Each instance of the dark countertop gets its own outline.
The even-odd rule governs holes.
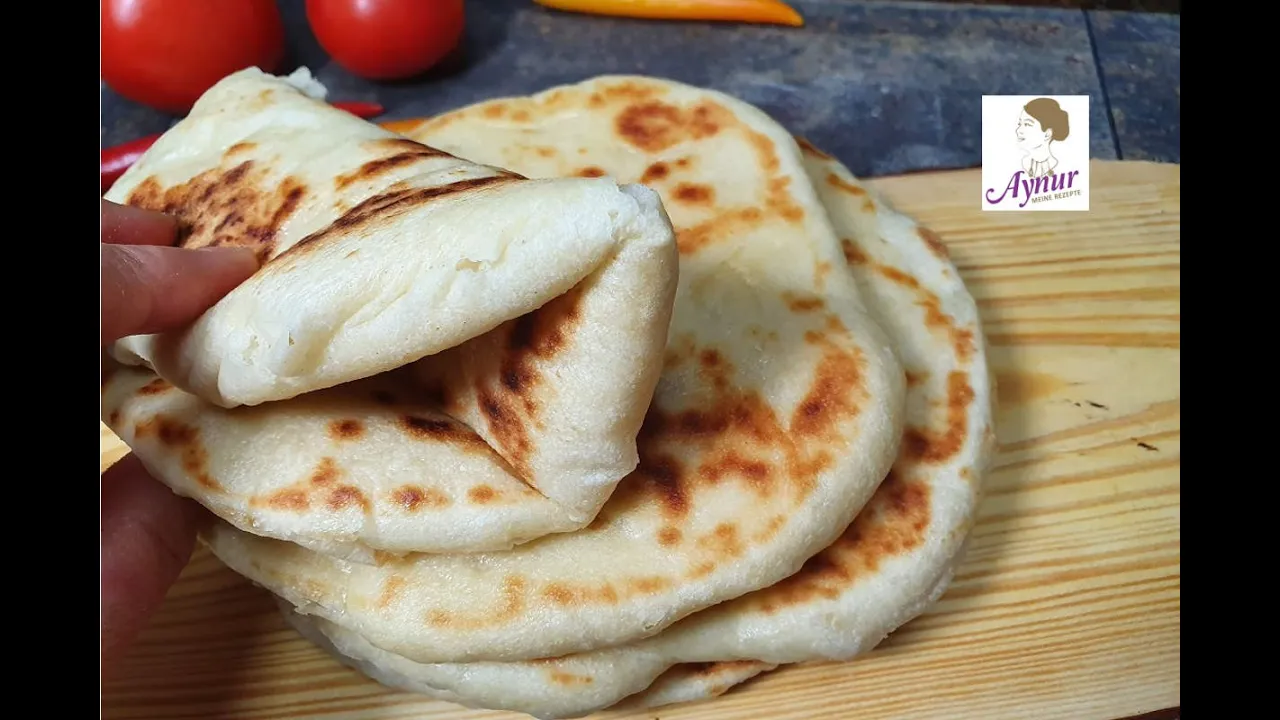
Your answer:
[[[1106,5],[1177,11],[1179,3],[1143,0],[1007,0],[1003,3],[901,2],[894,0],[794,0],[807,22],[802,29],[737,24],[645,21],[546,11],[529,0],[468,0],[467,37],[458,61],[417,81],[378,86],[353,77],[329,61],[308,30],[300,0],[283,0],[292,57],[283,72],[305,63],[329,89],[331,100],[375,100],[387,107],[386,119],[427,115],[492,97],[527,93],[605,73],[649,74],[722,90],[761,107],[783,124],[844,161],[854,173],[868,177],[915,171],[979,166],[981,145],[980,112],[982,94],[1090,95],[1091,154],[1096,158],[1180,162],[1180,15],[1168,13],[1078,9]],[[176,120],[102,90],[103,145],[107,146],[166,129]]]

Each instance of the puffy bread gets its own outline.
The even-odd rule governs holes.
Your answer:
[[[545,718],[579,717],[626,700],[627,707],[664,698],[689,700],[723,691],[724,682],[701,682],[678,671],[690,663],[726,663],[711,673],[723,680],[745,679],[782,663],[849,659],[876,646],[888,634],[927,609],[948,587],[977,513],[983,479],[995,454],[994,412],[995,392],[976,304],[938,237],[889,206],[835,160],[802,142],[808,181],[815,187],[842,241],[844,271],[852,274],[868,307],[891,337],[908,376],[907,408],[899,457],[869,503],[834,543],[805,563],[799,572],[769,587],[689,616],[657,635],[628,645],[530,662],[416,663],[375,646],[357,633],[320,618],[294,618],[325,637],[327,647],[382,682],[393,672],[395,686],[470,706],[514,710]],[[525,138],[514,132],[503,144],[518,147]],[[571,124],[562,130],[569,137],[580,135]],[[627,177],[608,165],[602,165],[620,178]]]
[[[213,404],[231,407],[281,400],[381,373],[460,344],[539,307],[568,291],[602,265],[628,238],[665,236],[671,228],[651,190],[640,186],[621,187],[605,179],[529,180],[499,168],[475,164],[410,140],[321,102],[307,74],[282,79],[249,67],[218,82],[111,187],[105,199],[176,214],[184,228],[180,246],[193,248],[232,244],[252,247],[263,262],[260,270],[181,331],[121,339],[115,357],[126,363],[145,362],[168,382]]]
[[[623,93],[609,80],[561,90],[553,97],[508,101],[524,141],[550,147],[601,148],[591,160],[606,168],[614,160],[640,168],[682,156],[703,187],[694,206],[668,205],[681,248],[679,282],[661,378],[637,442],[641,464],[616,490],[592,524],[577,532],[548,536],[503,553],[414,556],[360,567],[217,523],[203,537],[224,563],[301,609],[360,635],[373,645],[418,662],[513,661],[599,649],[649,637],[696,611],[772,584],[798,571],[804,561],[834,541],[875,491],[896,456],[902,433],[905,377],[885,333],[867,314],[850,274],[838,271],[844,261],[838,239],[805,173],[800,150],[789,134],[758,110],[725,95],[668,82],[634,80]],[[663,143],[638,143],[615,119],[636,109],[681,119],[687,132]],[[483,121],[490,112],[465,110],[468,153],[500,152],[512,131]],[[595,96],[604,104],[585,119]]]
[[[255,243],[267,264],[185,332],[121,340],[118,357],[138,364],[103,383],[103,419],[162,481],[241,529],[357,562],[373,562],[378,553],[490,551],[585,526],[639,460],[635,440],[658,379],[679,273],[674,233],[656,193],[637,185],[620,188],[606,180],[530,180],[463,160],[396,135],[307,97],[288,81],[247,70],[222,81],[111,190],[118,198],[177,214],[194,226],[184,245]],[[325,361],[285,380],[270,370],[310,341]],[[296,203],[267,192],[283,173],[308,189]],[[244,219],[266,207],[280,223],[268,232]],[[295,395],[246,396],[224,393],[232,386]],[[467,192],[465,176],[501,181]],[[212,162],[230,168],[187,177]],[[343,181],[348,165],[360,170],[358,180]],[[347,150],[320,153],[320,142]],[[393,199],[416,192],[421,203]],[[332,204],[355,208],[340,217]]]

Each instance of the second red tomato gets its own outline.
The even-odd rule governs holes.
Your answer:
[[[404,79],[422,73],[443,59],[460,41],[464,26],[464,0],[307,0],[306,7],[308,22],[318,42],[333,60],[353,74],[369,79],[380,80]]]

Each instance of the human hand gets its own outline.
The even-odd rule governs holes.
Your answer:
[[[128,335],[153,333],[182,327],[195,319],[258,268],[253,252],[240,248],[183,249],[172,247],[178,225],[172,217],[102,200],[101,233],[102,347]],[[102,476],[101,503],[101,659],[104,671],[121,656],[154,611],[189,559],[202,511],[196,503],[180,497],[152,478],[131,454],[108,469]]]

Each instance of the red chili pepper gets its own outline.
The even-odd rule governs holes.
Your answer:
[[[101,180],[101,190],[104,194],[127,169],[143,155],[161,135],[154,134],[110,148],[102,149],[100,170]]]
[[[101,150],[100,176],[101,180],[101,192],[105,193],[126,170],[143,155],[161,135],[154,134],[110,148]],[[383,106],[369,102],[334,102],[333,106],[365,119],[376,117],[384,112]]]
[[[370,102],[336,102],[331,104],[337,108],[342,109],[364,119],[375,117],[382,114],[384,110],[383,106]]]

